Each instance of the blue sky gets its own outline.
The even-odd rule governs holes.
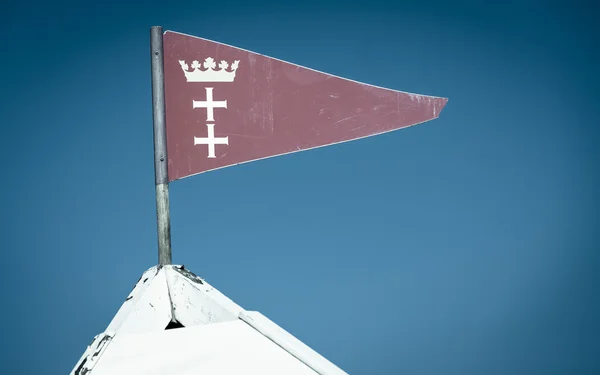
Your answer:
[[[173,262],[184,264],[247,309],[259,310],[351,374],[590,374],[600,372],[600,311],[598,167],[598,37],[591,2],[531,2],[370,2],[352,6],[342,2],[304,2],[300,5],[252,2],[60,2],[4,3],[0,18],[3,80],[0,93],[3,180],[1,220],[5,264],[1,279],[5,324],[0,374],[68,374],[92,337],[105,328],[143,271],[157,262],[150,80],[149,27],[154,25],[230,44],[351,79],[399,90],[450,98],[439,120],[385,135],[210,172],[171,184]]]

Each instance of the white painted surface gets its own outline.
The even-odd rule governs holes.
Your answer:
[[[152,267],[144,272],[104,332],[95,336],[84,352],[71,372],[71,375],[82,374],[93,369],[100,359],[104,351],[110,344],[111,340],[117,333],[162,331],[171,319],[171,305],[168,299],[168,290],[164,272],[158,271],[157,267]]]
[[[154,266],[144,273],[125,302],[103,333],[95,337],[73,369],[70,375],[161,375],[165,374],[180,375],[202,374],[211,375],[316,375],[348,375],[333,364],[258,312],[248,312],[196,275],[177,266],[165,266],[159,270]],[[173,317],[185,327],[168,330],[164,330]]]
[[[75,374],[80,375],[90,373],[101,359],[104,352],[110,344],[114,335],[113,333],[104,333],[94,337],[94,340],[92,341],[71,372],[71,375]]]
[[[151,284],[158,271],[157,267],[152,267],[145,271],[134,286],[134,287],[112,320],[106,330],[116,332],[117,330],[133,311],[137,303]]]
[[[185,275],[185,271],[180,271],[174,266],[166,269],[166,273],[175,319],[186,327],[202,324],[209,324],[218,322],[231,321],[237,320],[240,312],[244,311],[243,309],[213,287],[207,282],[199,278],[196,280]]]
[[[130,299],[126,300],[113,320],[106,330],[118,334],[157,331],[163,330],[171,320],[171,306],[166,278],[164,268],[156,273],[156,267],[144,273],[142,277],[130,295]],[[152,278],[152,272],[156,274]]]
[[[317,373],[323,375],[349,375],[285,330],[277,325],[259,312],[253,311],[240,312],[240,319],[245,322],[293,356],[311,368]]]
[[[143,334],[116,336],[91,375],[164,375],[168,374],[187,375],[232,375],[249,374],[272,375],[315,375],[316,373],[308,367],[242,321],[235,321]]]

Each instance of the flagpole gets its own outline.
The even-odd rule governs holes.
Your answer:
[[[172,260],[171,249],[170,226],[169,199],[169,192],[167,166],[166,126],[165,115],[164,75],[163,56],[163,34],[162,27],[154,25],[151,29],[151,59],[153,126],[154,130],[154,155],[155,177],[156,203],[158,246],[158,256],[159,266],[171,264]]]

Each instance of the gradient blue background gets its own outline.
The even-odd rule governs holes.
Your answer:
[[[223,42],[352,79],[405,91],[448,97],[450,101],[438,120],[386,135],[229,168],[175,182],[171,186],[173,260],[196,272],[246,309],[257,309],[352,374],[600,374],[599,176],[598,161],[599,41],[593,2],[471,1],[328,3],[323,1],[292,4],[224,1],[137,2],[32,2],[4,4],[0,12],[2,81],[0,91],[2,162],[1,214],[3,269],[1,276],[3,331],[0,374],[68,374],[94,335],[104,330],[142,272],[157,261],[149,55],[149,27],[154,25]]]

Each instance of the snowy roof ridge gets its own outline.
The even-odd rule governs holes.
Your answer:
[[[258,312],[245,310],[197,275],[180,265],[170,265],[162,267],[153,266],[144,272],[104,332],[96,336],[73,369],[71,375],[91,375],[92,370],[98,367],[99,375],[109,373],[116,375],[127,365],[126,374],[150,374],[153,369],[145,369],[143,373],[128,366],[149,362],[147,357],[141,363],[139,356],[148,356],[155,360],[148,352],[177,336],[176,340],[164,348],[160,358],[166,354],[174,356],[174,346],[188,344],[182,349],[189,350],[189,339],[197,345],[197,337],[206,346],[206,340],[213,340],[215,344],[222,346],[221,352],[215,353],[215,358],[244,357],[239,360],[254,361],[254,366],[284,366],[288,374],[348,375],[343,371],[292,335]],[[245,340],[253,343],[232,350],[230,344],[222,342],[223,331],[232,337],[239,334],[238,342]],[[279,362],[270,360],[285,353],[305,365],[304,369],[282,357]],[[190,366],[210,366],[210,364],[194,363],[202,360],[196,351],[184,360],[195,362]],[[214,370],[221,374],[230,374],[225,368],[230,364],[228,359]],[[155,339],[157,344],[140,352],[140,347]],[[273,351],[268,342],[277,346],[285,352]],[[132,344],[143,337],[142,344]],[[260,350],[249,357],[247,352]],[[102,365],[98,365],[105,356],[107,358]],[[267,357],[260,362],[260,355]],[[132,353],[130,357],[122,357],[128,353]],[[260,338],[251,331],[259,333]],[[177,354],[182,355],[180,349]]]

